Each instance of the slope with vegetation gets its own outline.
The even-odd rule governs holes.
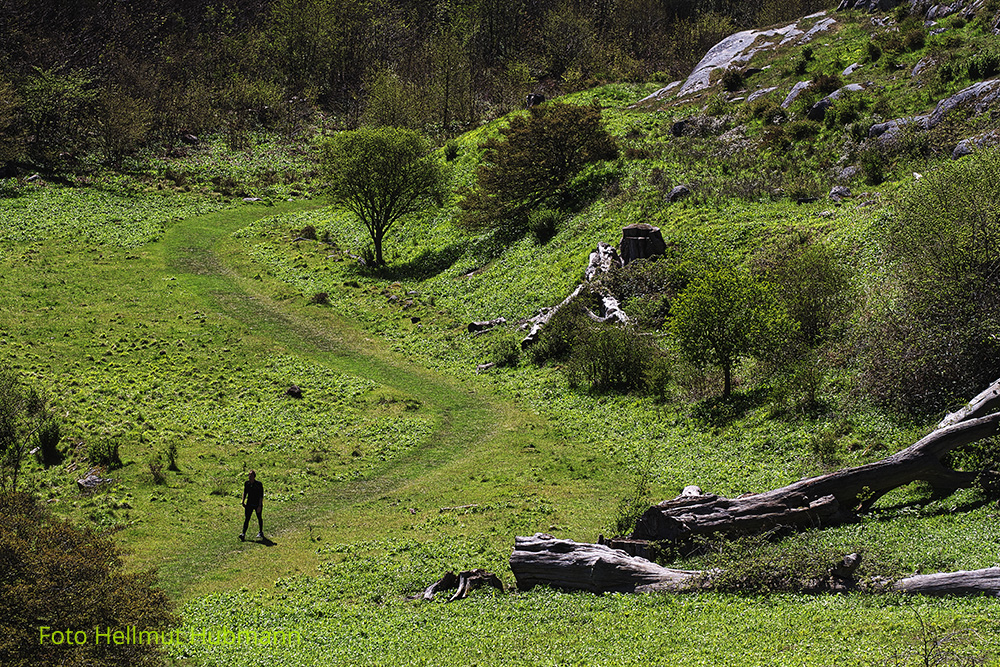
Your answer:
[[[852,524],[789,535],[704,542],[696,554],[664,552],[668,565],[727,571],[726,593],[598,597],[539,590],[514,595],[479,592],[456,604],[407,600],[448,570],[487,568],[512,585],[508,561],[514,536],[542,532],[582,541],[628,532],[641,511],[692,483],[725,496],[768,490],[816,473],[880,459],[910,442],[1000,374],[995,365],[996,151],[951,159],[962,139],[987,139],[996,121],[972,100],[933,127],[901,122],[887,139],[872,127],[933,112],[938,102],[990,76],[993,9],[985,4],[927,25],[907,7],[888,14],[842,12],[809,42],[762,50],[740,68],[722,68],[693,96],[656,95],[663,83],[611,83],[564,96],[554,104],[487,123],[455,138],[432,156],[449,186],[443,200],[399,219],[384,233],[384,265],[358,262],[373,239],[354,213],[319,199],[322,142],[261,139],[227,153],[223,134],[169,154],[139,153],[126,174],[83,166],[52,178],[3,180],[1,359],[61,417],[58,464],[28,456],[17,479],[57,513],[110,534],[133,552],[126,562],[137,571],[156,566],[185,629],[298,630],[302,643],[260,646],[188,644],[164,649],[176,664],[681,664],[970,664],[997,659],[996,604],[988,599],[916,599],[810,596],[798,592],[802,581],[823,577],[845,552],[863,553],[862,578],[985,567],[995,563],[995,490],[984,484],[941,498],[919,483],[890,493]],[[598,159],[575,161],[549,197],[516,182],[517,169],[490,180],[520,131],[568,110],[600,119]],[[600,306],[587,291],[551,319],[538,343],[522,351],[516,323],[560,302],[578,284],[592,248],[638,221],[661,227],[667,251],[600,276],[594,289],[616,296],[633,323],[627,327],[595,324],[588,315]],[[237,542],[239,483],[252,466],[265,485],[265,544]],[[527,205],[511,228],[507,211],[472,206],[503,186]],[[994,469],[993,442],[952,454],[956,468]],[[74,481],[95,464],[116,483],[83,495]],[[501,317],[508,323],[473,336],[467,322]],[[32,660],[59,662],[66,647],[48,647]],[[838,90],[844,91],[818,117],[814,103]],[[799,81],[804,92],[786,107],[783,99]],[[489,213],[461,227],[467,210]]]

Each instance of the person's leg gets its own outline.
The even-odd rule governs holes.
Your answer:
[[[245,507],[245,519],[241,533],[241,535],[245,535],[253,512],[253,508],[249,507]]]
[[[263,535],[262,512],[261,507],[259,506],[255,509],[259,527],[259,535]]]

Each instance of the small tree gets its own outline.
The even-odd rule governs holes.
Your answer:
[[[33,444],[37,444],[39,434],[51,419],[45,398],[35,389],[22,386],[16,375],[8,369],[0,369],[0,489],[5,490],[16,491],[20,468]]]
[[[383,242],[388,230],[404,216],[422,209],[433,199],[439,199],[443,178],[441,167],[431,155],[426,141],[416,132],[408,129],[386,127],[366,128],[340,133],[329,140],[324,149],[324,172],[334,199],[353,213],[365,226],[373,242],[376,265],[384,265]]]
[[[463,210],[461,223],[471,231],[512,226],[523,232],[529,211],[547,202],[558,203],[571,181],[588,164],[617,157],[617,144],[602,125],[600,107],[555,103],[532,107],[527,115],[515,116],[506,128],[500,130],[500,137],[489,138],[482,146],[484,153],[476,174],[476,187],[465,191],[460,205]]]
[[[673,305],[673,329],[683,354],[691,361],[699,365],[710,364],[722,369],[724,376],[723,396],[728,397],[731,393],[733,368],[741,358],[760,354],[783,339],[795,326],[769,284],[755,279],[747,273],[728,268],[704,272],[702,276],[694,280],[677,298]]]

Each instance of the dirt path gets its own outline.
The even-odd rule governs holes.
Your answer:
[[[181,288],[195,295],[207,309],[254,328],[255,335],[267,337],[285,351],[417,397],[428,412],[436,417],[436,430],[424,445],[388,462],[371,475],[353,482],[332,485],[328,493],[317,494],[295,503],[270,504],[267,513],[267,533],[275,547],[266,549],[257,543],[221,542],[213,535],[184,545],[183,551],[164,561],[159,569],[161,581],[173,595],[184,598],[237,585],[270,584],[278,577],[307,570],[315,565],[315,545],[304,537],[314,526],[328,526],[358,517],[357,505],[388,494],[436,472],[448,463],[488,446],[499,430],[511,432],[522,418],[515,410],[448,377],[418,366],[387,350],[345,320],[325,316],[322,322],[307,317],[251,288],[255,285],[226,264],[224,246],[234,231],[247,223],[245,214],[238,217],[223,213],[182,221],[170,229],[161,244],[167,269],[177,277]]]

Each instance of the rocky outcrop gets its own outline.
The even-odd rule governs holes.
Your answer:
[[[869,131],[869,138],[878,139],[883,143],[893,141],[903,127],[912,127],[919,130],[929,130],[941,123],[949,113],[960,107],[969,109],[976,116],[989,109],[1000,97],[1000,79],[993,79],[978,82],[939,102],[931,114],[896,119],[873,125]]]
[[[679,89],[678,96],[682,96],[703,90],[711,85],[711,75],[713,71],[745,66],[759,52],[791,44],[804,44],[812,40],[814,36],[831,28],[837,22],[834,18],[826,16],[825,11],[805,17],[797,22],[782,27],[765,30],[746,30],[731,35],[712,47],[705,55]],[[817,20],[807,29],[803,27],[803,22]]]

